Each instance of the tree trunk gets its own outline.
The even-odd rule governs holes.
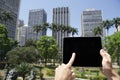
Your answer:
[[[23,77],[23,80],[25,80],[25,75],[21,76]]]

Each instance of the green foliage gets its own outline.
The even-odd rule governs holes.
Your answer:
[[[0,76],[0,80],[3,80],[3,77]]]
[[[31,65],[27,63],[22,62],[21,64],[16,66],[16,70],[18,73],[18,75],[23,77],[23,80],[24,80],[26,74],[30,73],[30,72],[34,67]]]
[[[120,70],[118,70],[118,74],[120,75]]]
[[[119,61],[120,62],[119,60],[120,56],[119,58],[120,54],[120,32],[117,32],[112,35],[107,37],[106,36],[105,42],[106,40],[105,46],[108,51],[108,54],[109,52],[111,56],[112,54],[112,58],[115,62],[116,60],[120,65]]]
[[[33,65],[32,67],[30,64],[22,62],[21,64],[16,66],[16,69],[19,74],[25,74],[29,72],[33,69]]]
[[[7,37],[7,32],[8,34],[6,26],[2,24],[0,24],[0,38],[1,38],[6,39]],[[1,42],[1,39],[0,40]]]
[[[90,77],[90,80],[107,80],[107,78],[103,76],[93,76],[95,77]]]
[[[23,62],[30,63],[36,62],[38,59],[37,60],[38,54],[37,50],[33,47],[19,47],[21,48],[18,47],[12,50],[7,53],[8,61],[9,63],[14,64],[19,64]]]
[[[16,43],[13,39],[9,38],[8,39],[7,32],[8,34],[6,26],[2,24],[0,24],[0,59],[4,59],[4,57],[5,57],[7,52],[13,48],[13,47],[17,45],[18,44],[14,44]]]
[[[43,70],[44,71],[46,76],[54,76],[55,72],[55,69],[50,68],[46,67],[44,67]]]
[[[44,31],[45,31],[45,34],[49,25],[48,23],[44,23],[40,25],[37,25],[33,26],[33,31],[36,32],[36,40],[38,40],[38,34],[41,30]]]
[[[96,37],[96,35],[97,35],[101,36],[103,33],[103,28],[101,27],[96,27],[96,29],[95,27],[93,31]]]
[[[2,10],[0,12],[0,20],[1,20],[3,24],[4,21],[4,23],[8,20],[12,20],[13,18],[11,12],[6,11]]]
[[[54,70],[50,69],[47,70],[47,75],[50,76],[54,76],[55,73]]]
[[[44,36],[40,38],[41,39],[37,41],[37,47],[40,53],[41,58],[44,59],[45,59],[45,64],[46,64],[48,59],[55,59],[57,56],[58,50],[58,46],[55,39],[52,37]]]
[[[118,32],[118,27],[120,24],[120,17],[115,17],[117,18],[113,18],[113,22],[116,29]]]
[[[28,47],[32,46],[36,47],[36,42],[34,40],[30,39],[29,39],[25,42],[25,46]]]

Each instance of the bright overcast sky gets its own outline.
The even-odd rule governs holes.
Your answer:
[[[24,20],[24,22],[27,26],[28,22],[29,10],[32,9],[44,9],[47,13],[47,21],[48,23],[52,23],[52,12],[53,8],[62,7],[69,7],[70,13],[70,25],[73,27],[78,28],[79,32],[78,36],[82,35],[81,34],[81,15],[83,11],[89,8],[93,8],[97,10],[102,10],[103,20],[110,19],[112,19],[116,17],[120,17],[120,0],[21,0],[20,10],[19,19]],[[48,33],[49,35],[49,32]]]

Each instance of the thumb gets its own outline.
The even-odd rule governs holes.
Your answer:
[[[103,58],[106,56],[105,53],[104,49],[101,49],[100,52],[100,54],[102,57]]]

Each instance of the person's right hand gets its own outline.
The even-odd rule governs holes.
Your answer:
[[[55,69],[55,80],[74,80],[75,76],[75,74],[72,69],[72,65],[74,61],[75,57],[75,53],[73,53],[71,58],[67,64],[63,64],[59,66]]]
[[[120,76],[113,70],[112,66],[111,57],[110,56],[105,50],[101,49],[100,51],[100,55],[101,55],[103,59],[102,60],[102,68],[100,68],[101,72],[110,80],[120,80]]]

